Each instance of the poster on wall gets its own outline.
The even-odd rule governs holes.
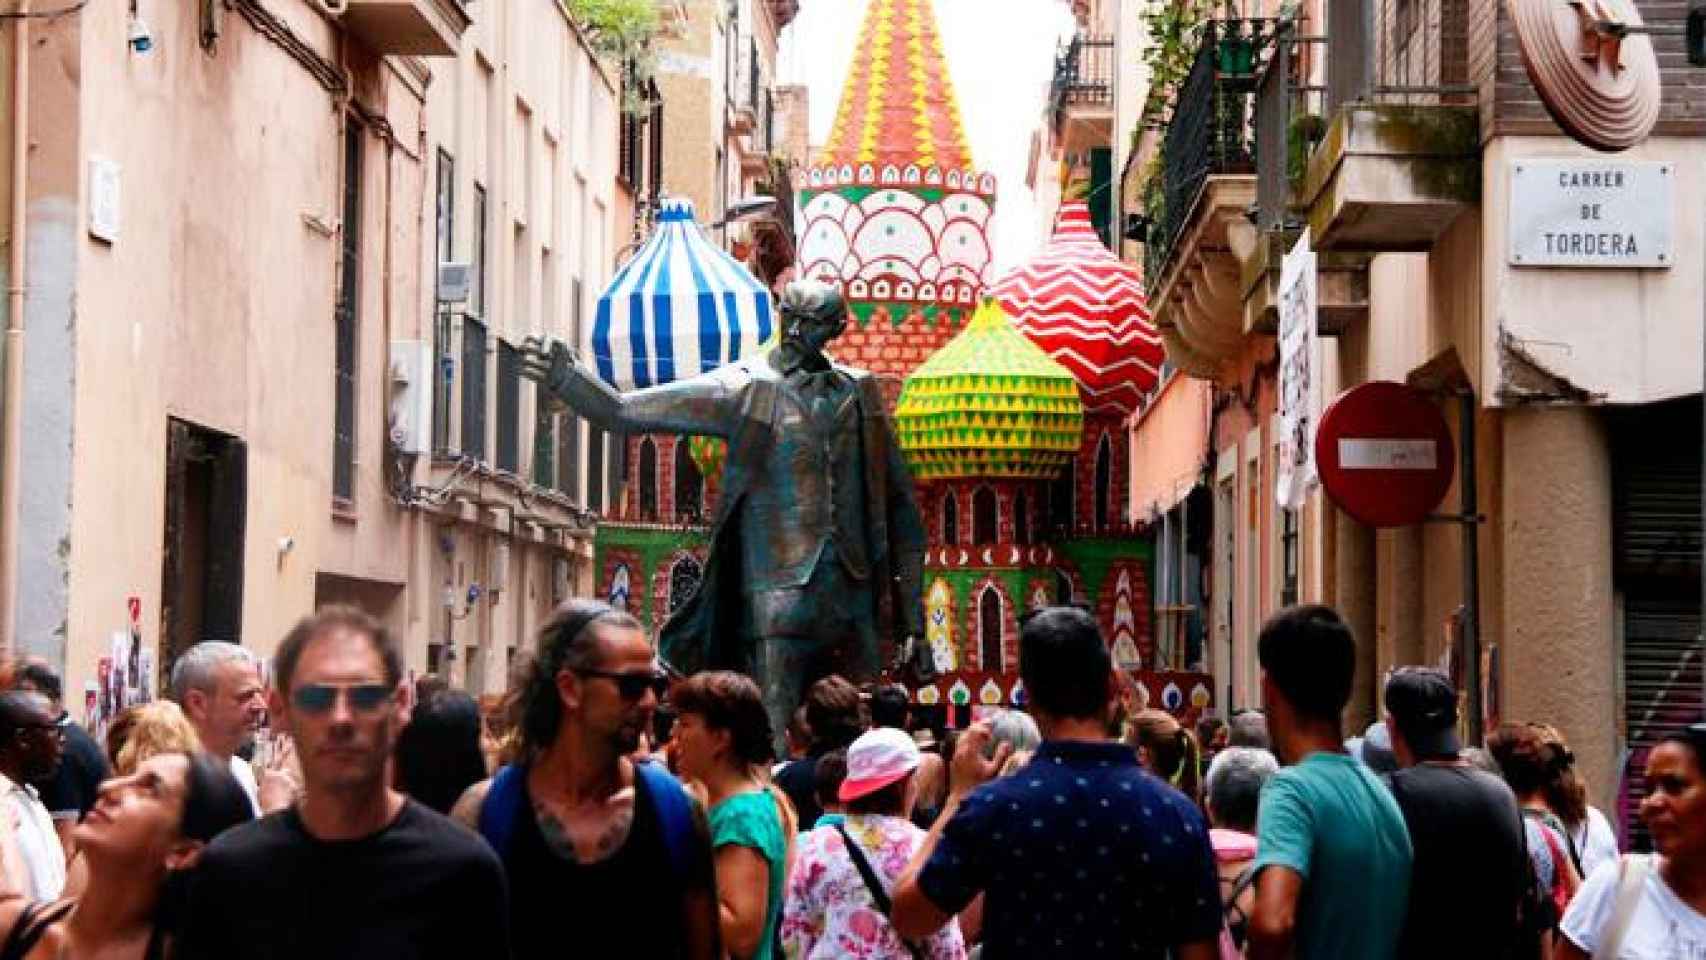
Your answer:
[[[1279,325],[1280,378],[1279,393],[1279,430],[1275,484],[1277,501],[1281,507],[1294,510],[1302,507],[1309,489],[1315,484],[1314,446],[1316,377],[1317,297],[1316,255],[1311,248],[1309,231],[1304,231],[1291,251],[1283,257],[1280,284]]]

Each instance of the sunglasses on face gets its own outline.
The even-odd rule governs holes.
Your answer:
[[[626,700],[639,700],[648,689],[661,701],[670,688],[668,675],[660,671],[617,672],[589,669],[577,669],[576,673],[582,676],[607,679],[615,683],[621,696]]]
[[[368,713],[380,708],[392,699],[394,692],[393,687],[383,684],[332,685],[323,684],[305,684],[295,689],[290,696],[294,708],[302,713],[312,715],[324,714],[334,707],[340,696],[346,697],[353,713]]]

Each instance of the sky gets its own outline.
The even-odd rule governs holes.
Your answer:
[[[998,191],[993,241],[997,275],[1025,261],[1040,246],[1044,236],[1034,198],[1025,183],[1031,136],[1042,118],[1057,46],[1070,35],[1073,25],[1070,5],[1062,0],[933,0],[966,132],[977,167],[997,176]],[[809,86],[811,139],[814,146],[827,140],[867,0],[802,0],[800,12],[782,36],[778,68],[780,82]]]

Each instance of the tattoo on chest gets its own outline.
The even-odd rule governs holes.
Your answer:
[[[591,811],[562,811],[540,802],[533,803],[537,822],[547,847],[555,856],[582,865],[591,865],[608,859],[620,849],[628,838],[633,822],[633,807],[631,797],[624,801],[613,800],[603,809]]]

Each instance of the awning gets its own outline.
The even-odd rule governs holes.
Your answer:
[[[656,228],[648,240],[619,271],[598,302],[596,316],[582,348],[594,361],[600,377],[620,390],[653,386],[709,371],[753,351],[772,334],[772,306],[769,291],[741,264],[710,242],[696,222],[691,201],[666,198],[661,204]]]
[[[1212,407],[1212,383],[1176,372],[1163,388],[1155,402],[1135,419],[1132,429],[1131,517],[1138,522],[1151,520],[1170,510],[1188,495],[1200,479],[1207,461]]]

